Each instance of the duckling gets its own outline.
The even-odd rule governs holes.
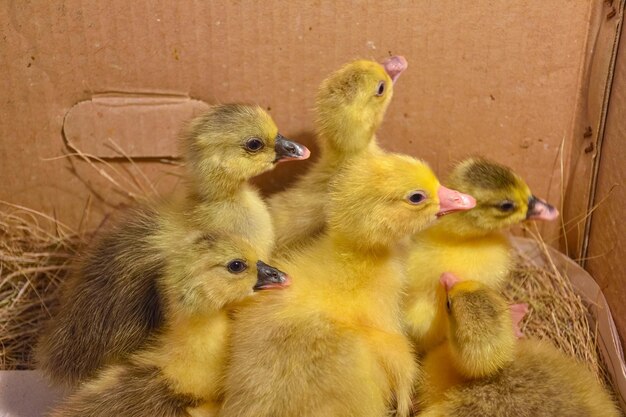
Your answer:
[[[440,281],[446,295],[445,307],[448,318],[447,340],[441,348],[435,348],[432,352],[428,352],[424,363],[425,373],[432,376],[432,383],[423,385],[433,390],[443,385],[442,381],[454,381],[459,382],[464,379],[482,378],[496,373],[513,361],[516,341],[520,337],[518,323],[526,313],[528,307],[522,303],[509,307],[501,295],[480,282],[469,280],[462,281],[452,273],[443,273]],[[454,302],[456,308],[451,308]]]
[[[254,291],[282,288],[289,285],[289,276],[259,260],[254,267],[257,256],[256,249],[245,240],[230,236],[197,232],[189,234],[182,231],[177,233],[180,246],[171,249],[171,261],[164,269],[164,273],[159,279],[157,285],[162,296],[165,321],[162,331],[144,348],[131,354],[127,361],[106,366],[92,379],[86,382],[50,415],[54,417],[163,416],[190,416],[197,408],[216,410],[219,406],[223,371],[228,354],[228,340],[231,324],[230,311],[251,296]]]
[[[333,180],[330,185],[328,230],[314,243],[272,263],[289,272],[293,280],[291,287],[283,291],[263,294],[238,314],[233,326],[231,358],[226,376],[224,402],[219,417],[286,417],[339,416],[382,417],[395,402],[398,417],[409,415],[413,381],[418,370],[409,342],[402,331],[399,303],[403,277],[402,254],[398,247],[399,240],[426,227],[444,212],[467,209],[474,205],[473,198],[441,186],[427,164],[409,157],[391,154],[372,155],[366,153],[352,160]]]
[[[559,212],[552,206],[533,195],[524,181],[509,168],[481,158],[470,158],[457,165],[451,174],[447,185],[476,197],[477,204],[474,209],[445,217],[433,227],[413,237],[407,265],[408,284],[403,302],[403,308],[407,329],[418,351],[422,353],[442,342],[446,333],[445,293],[439,283],[440,274],[450,271],[463,279],[479,281],[497,289],[503,285],[512,265],[509,240],[502,230],[526,220],[554,220]]]
[[[272,196],[269,200],[270,211],[273,218],[276,235],[276,252],[284,255],[286,249],[296,248],[306,244],[322,233],[326,223],[324,205],[328,197],[328,185],[338,169],[360,153],[367,150],[378,150],[375,137],[375,133],[382,121],[393,94],[393,84],[407,67],[407,61],[399,55],[387,59],[381,64],[366,60],[358,60],[346,65],[323,81],[317,94],[316,109],[316,122],[317,138],[320,149],[320,157],[306,174],[300,178],[293,187]]]
[[[616,417],[620,414],[610,396],[584,365],[566,356],[548,343],[532,339],[520,339],[516,342],[510,313],[501,295],[481,282],[465,281],[457,283],[448,276],[442,279],[448,288],[449,337],[446,342],[426,354],[423,364],[424,378],[420,386],[419,398],[424,410],[419,417],[542,417],[555,416]],[[503,361],[497,365],[502,368],[495,373],[485,367],[487,376],[481,376],[474,364],[486,364],[483,353],[495,358],[494,351],[499,351]],[[518,319],[523,313],[525,307],[515,306],[511,309]]]
[[[240,237],[254,243],[262,260],[268,258],[273,242],[273,229],[267,207],[256,190],[247,183],[248,179],[273,168],[277,162],[290,159],[305,159],[310,155],[307,148],[280,135],[270,116],[259,107],[233,104],[214,106],[205,114],[193,120],[181,138],[182,153],[186,160],[187,175],[183,192],[159,203],[132,209],[98,238],[80,261],[76,271],[63,285],[60,310],[40,338],[37,354],[39,366],[53,382],[72,386],[89,377],[103,364],[120,360],[143,345],[146,339],[160,328],[163,321],[160,298],[155,285],[170,259],[164,254],[179,245],[178,231],[212,233],[218,232]]]

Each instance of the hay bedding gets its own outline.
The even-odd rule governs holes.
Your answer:
[[[77,251],[84,243],[84,237],[44,215],[14,205],[4,204],[0,208],[0,369],[6,370],[21,369],[31,369],[33,365],[32,350],[42,325],[49,317],[57,302],[59,285],[67,275]]]
[[[30,369],[34,367],[32,350],[42,325],[49,317],[57,304],[60,284],[70,271],[73,259],[85,245],[90,234],[77,232],[47,216],[19,206],[4,203],[0,208],[0,370]],[[573,288],[567,277],[554,268],[538,268],[521,255],[517,254],[515,267],[504,295],[512,302],[525,302],[529,304],[530,312],[522,323],[522,331],[527,335],[550,340],[565,353],[583,361],[602,383],[609,383],[608,373],[599,353],[596,342],[597,332],[590,328],[588,317],[589,311]]]

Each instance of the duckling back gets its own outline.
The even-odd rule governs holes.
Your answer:
[[[611,397],[584,365],[566,357],[554,347],[544,342],[533,340],[522,340],[518,343],[514,361],[499,373],[490,377],[466,381],[447,390],[442,400],[427,407],[419,416],[434,417],[550,417],[554,416],[591,417],[616,417],[620,415]]]
[[[82,262],[64,285],[60,308],[54,320],[49,323],[37,346],[38,367],[55,383],[74,385],[80,380],[91,377],[103,363],[122,359],[126,354],[139,348],[150,334],[160,327],[162,320],[159,295],[156,284],[165,264],[164,254],[154,250],[153,243],[160,227],[156,218],[156,211],[147,207],[130,211],[123,220],[104,233],[88,251]]]

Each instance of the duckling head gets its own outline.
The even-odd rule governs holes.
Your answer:
[[[518,324],[527,310],[527,305],[520,304],[509,307],[503,297],[487,286],[479,282],[469,280],[463,281],[451,273],[445,273],[441,275],[440,281],[447,293],[448,335],[451,351],[456,353],[453,358],[458,362],[458,369],[469,377],[478,377],[485,376],[499,369],[506,363],[511,360],[516,339],[520,336]]]
[[[254,246],[239,237],[205,233],[203,234],[193,234],[183,239],[176,255],[171,257],[165,275],[167,280],[164,287],[167,304],[176,311],[191,314],[199,312],[215,311],[243,300],[257,291],[283,288],[290,285],[290,279],[287,274],[259,260]]]
[[[318,136],[322,150],[331,151],[341,156],[348,156],[364,150],[372,141],[375,133],[382,121],[387,108],[393,95],[393,84],[407,67],[407,62],[403,56],[394,56],[385,60],[382,64],[367,60],[358,60],[348,64],[329,76],[322,84],[318,92],[316,106]]]
[[[443,273],[440,280],[447,293],[446,305],[450,326],[450,338],[452,342],[464,342],[480,337],[499,328],[501,322],[505,322],[509,330],[513,331],[513,325],[511,313],[507,304],[501,296],[485,285],[477,281],[467,280],[463,281],[451,273]]]
[[[270,170],[280,161],[306,159],[311,154],[305,146],[287,139],[280,134],[272,118],[261,107],[237,104],[214,105],[209,111],[193,120],[182,136],[182,148],[191,172],[192,177],[198,186],[214,186],[215,182],[230,183],[238,183]]]
[[[332,181],[329,206],[329,231],[354,245],[364,247],[392,247],[400,240],[427,227],[443,214],[472,208],[476,202],[471,196],[443,187],[427,164],[405,155],[391,154],[364,154],[349,163]]]
[[[477,203],[475,208],[466,212],[456,214],[445,219],[441,222],[441,226],[459,235],[481,235],[508,227],[526,220],[552,220],[558,217],[558,210],[547,202],[533,195],[526,183],[508,167],[496,163],[482,158],[470,158],[456,166],[449,178],[448,185],[465,193],[470,194],[476,198]]]

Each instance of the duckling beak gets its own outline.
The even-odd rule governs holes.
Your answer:
[[[282,134],[277,134],[275,141],[275,146],[276,158],[274,161],[274,163],[290,160],[302,160],[306,159],[310,156],[310,152],[307,147],[296,142],[289,140],[281,135]]]
[[[270,266],[259,260],[257,263],[257,281],[253,288],[254,291],[257,291],[271,289],[279,289],[287,287],[290,285],[291,281],[287,274],[275,268]]]
[[[460,282],[459,278],[453,274],[449,272],[444,272],[440,277],[440,282],[447,292],[451,290],[456,283]]]
[[[510,304],[509,309],[511,314],[512,322],[514,333],[517,338],[520,338],[524,336],[520,328],[520,324],[525,315],[529,312],[528,304],[524,303],[519,303],[517,304]]]
[[[556,219],[559,215],[558,210],[553,206],[549,204],[545,201],[533,195],[529,198],[528,209],[526,219],[531,220],[545,220],[550,221]]]
[[[476,206],[476,201],[472,196],[453,190],[452,190],[440,185],[438,190],[438,194],[440,205],[440,210],[436,214],[437,217],[441,217],[452,212],[468,210]]]
[[[407,68],[408,64],[407,60],[402,56],[392,56],[383,61],[382,64],[384,68],[387,73],[391,78],[394,84],[403,71]]]

